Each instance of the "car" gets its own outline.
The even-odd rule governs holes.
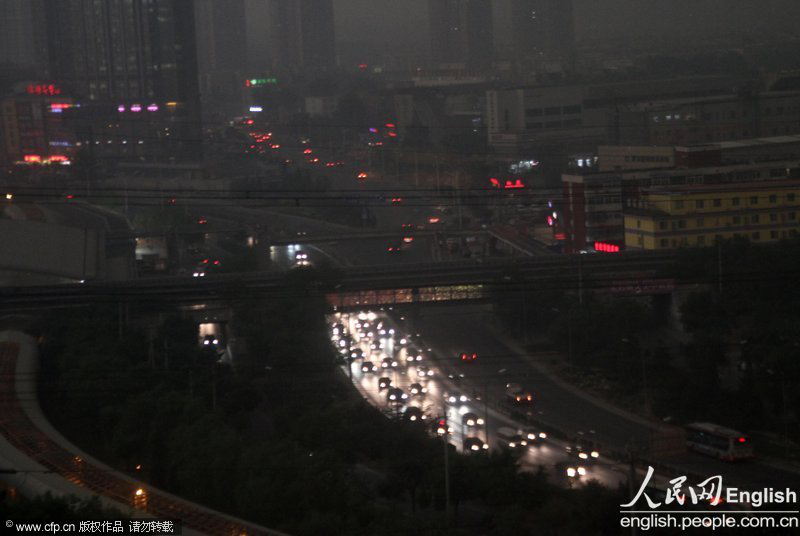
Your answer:
[[[445,393],[444,396],[445,400],[450,404],[465,404],[469,402],[470,398],[466,395],[462,393]]]
[[[206,335],[203,340],[203,345],[206,346],[216,346],[220,343],[217,337],[213,335]]]
[[[299,266],[308,266],[310,265],[310,261],[308,259],[308,254],[304,252],[300,251],[302,252],[297,252],[295,255],[296,265]]]
[[[406,350],[406,361],[410,363],[413,362],[417,362],[422,361],[422,354],[418,350],[410,348]]]
[[[488,450],[489,446],[480,439],[476,437],[468,437],[464,439],[463,448],[464,452],[479,452],[483,450]]]
[[[391,204],[394,205],[399,205],[403,203],[404,202],[404,198],[400,197],[393,197],[391,200]]]
[[[460,385],[462,381],[465,377],[465,374],[461,373],[457,374],[453,373],[449,373],[448,377],[450,381],[457,385]]]
[[[412,396],[424,396],[428,391],[426,387],[416,381],[409,386],[409,391]]]
[[[387,377],[381,377],[378,382],[379,390],[380,391],[387,389],[391,386],[391,379]]]
[[[359,172],[357,175],[357,179],[360,180],[366,180],[368,177],[368,173],[364,172]]]
[[[466,413],[462,416],[462,424],[467,427],[482,426],[484,425],[485,420],[474,413],[470,412]]]
[[[403,231],[414,230],[416,229],[416,226],[412,223],[404,223],[400,226]]]
[[[413,243],[415,239],[414,238],[413,236],[407,236],[403,237],[403,242],[407,244]]]
[[[398,367],[398,363],[397,361],[390,357],[384,357],[381,362],[381,368],[394,368]]]
[[[501,427],[497,429],[496,435],[502,444],[510,449],[517,449],[525,447],[528,445],[527,439],[524,438],[521,433],[514,429],[509,427]]]
[[[367,373],[374,373],[376,370],[375,364],[370,361],[364,361],[361,368],[362,372]]]
[[[580,460],[585,464],[592,463],[598,459],[600,455],[593,442],[580,437],[565,446],[568,454]]]
[[[472,352],[474,353],[462,352],[459,357],[461,362],[470,363],[476,361],[478,357],[477,353]]]
[[[309,148],[308,148],[303,151],[303,154],[308,155],[313,154],[313,149]]]
[[[547,433],[530,428],[525,430],[525,435],[529,441],[533,444],[538,444],[547,438]]]
[[[442,436],[446,434],[448,435],[452,434],[452,430],[450,425],[445,417],[438,417],[433,424],[433,430],[437,435]]]
[[[518,384],[514,383],[509,383],[506,387],[506,399],[509,404],[516,406],[529,406],[534,404],[534,398],[532,394],[524,389]]]
[[[390,243],[387,247],[387,252],[397,254],[395,253],[400,253],[402,249],[401,245],[396,243]]]
[[[351,349],[350,357],[353,359],[364,359],[364,351],[360,349],[355,347]]]
[[[580,464],[570,464],[566,469],[566,475],[570,478],[578,478],[582,476],[586,475],[587,472],[586,467]]]
[[[434,376],[434,371],[426,366],[422,365],[418,365],[416,368],[417,376],[421,378],[430,377]]]
[[[420,407],[414,406],[409,406],[405,408],[403,415],[406,419],[413,422],[418,421],[422,421],[427,420],[427,417]]]
[[[387,390],[386,396],[388,401],[395,404],[401,404],[408,399],[408,394],[401,389],[397,387],[392,387]]]

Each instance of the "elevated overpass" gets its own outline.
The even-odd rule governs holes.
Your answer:
[[[444,299],[471,299],[479,297],[484,286],[500,286],[511,291],[531,288],[584,290],[599,289],[614,291],[622,282],[635,289],[638,281],[654,281],[662,269],[669,267],[676,260],[673,252],[627,252],[613,255],[592,255],[502,259],[480,262],[466,260],[440,263],[349,267],[330,273],[318,273],[320,277],[303,280],[301,272],[280,273],[266,272],[214,275],[202,278],[184,277],[162,277],[123,281],[7,288],[0,289],[0,310],[12,310],[72,306],[101,301],[111,302],[186,303],[231,299],[236,297],[297,295],[316,292],[339,300],[338,305],[352,304],[403,303]],[[657,285],[641,286],[648,293],[658,293]]]

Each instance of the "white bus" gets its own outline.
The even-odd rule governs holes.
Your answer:
[[[749,437],[735,430],[709,423],[695,423],[687,425],[687,445],[689,449],[727,461],[754,458],[754,453],[752,444]]]

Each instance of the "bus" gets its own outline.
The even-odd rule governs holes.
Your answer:
[[[687,425],[687,446],[691,450],[727,461],[734,461],[744,459],[750,459],[754,457],[753,447],[749,437],[735,430],[709,423],[695,423]]]

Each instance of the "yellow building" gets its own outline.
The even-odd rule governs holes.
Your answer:
[[[650,250],[712,245],[718,240],[736,237],[745,237],[754,242],[770,242],[797,236],[800,210],[800,180],[780,180],[743,183],[657,187],[643,190],[639,198],[631,201],[625,211],[625,244],[627,249],[641,249]]]

